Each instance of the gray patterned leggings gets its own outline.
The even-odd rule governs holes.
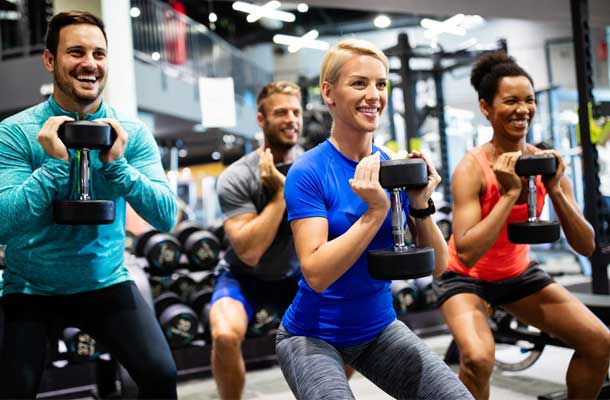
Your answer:
[[[472,399],[471,395],[452,370],[434,353],[402,322],[395,320],[372,341],[351,347],[337,348],[325,341],[316,338],[301,336],[292,336],[281,325],[277,335],[276,350],[281,370],[296,398],[302,400],[337,399],[355,399],[344,373],[344,364],[350,365],[389,395],[399,399],[429,399],[434,400],[457,399]]]

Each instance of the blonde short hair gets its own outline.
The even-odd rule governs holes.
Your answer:
[[[381,61],[385,68],[387,73],[389,73],[389,62],[386,56],[377,46],[370,42],[352,38],[343,40],[331,48],[327,53],[322,63],[320,75],[320,87],[324,81],[334,84],[338,80],[341,68],[355,55],[364,55],[371,56]]]
[[[265,115],[264,103],[267,98],[274,94],[283,94],[296,96],[300,100],[302,96],[300,88],[297,84],[289,81],[275,81],[269,83],[260,90],[257,96],[256,102],[257,106],[257,111]]]

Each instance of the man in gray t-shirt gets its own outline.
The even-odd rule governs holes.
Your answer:
[[[301,93],[298,86],[290,82],[272,82],[264,87],[257,96],[257,120],[264,133],[264,142],[262,147],[236,161],[221,174],[216,185],[221,209],[225,218],[224,228],[231,245],[219,265],[219,273],[211,302],[210,323],[212,338],[212,369],[221,400],[241,398],[245,380],[245,366],[240,346],[246,334],[249,322],[259,307],[270,304],[275,306],[278,312],[283,313],[296,294],[298,281],[301,275],[291,233],[285,215],[284,188],[286,169],[302,151],[297,145],[302,123]]]

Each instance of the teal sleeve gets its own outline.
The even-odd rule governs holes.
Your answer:
[[[170,188],[162,166],[157,145],[151,133],[144,129],[140,129],[135,135],[129,137],[128,147],[123,157],[110,163],[105,163],[99,170],[109,183],[114,185],[120,195],[125,198],[139,215],[158,230],[166,232],[171,230],[176,223],[178,210],[177,200],[175,195]]]
[[[33,170],[32,163],[33,155],[31,149],[31,144],[24,135],[19,134],[17,127],[1,124],[0,129],[0,221],[0,243],[5,243],[18,232],[24,232],[39,226],[43,219],[48,218],[51,205],[59,190],[66,187],[69,183],[70,162],[49,157],[37,168]]]

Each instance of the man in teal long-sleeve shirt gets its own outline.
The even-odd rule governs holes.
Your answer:
[[[108,347],[111,354],[123,364],[139,387],[141,397],[176,398],[176,369],[171,353],[153,313],[131,280],[123,261],[126,200],[145,219],[158,230],[169,231],[176,222],[177,203],[164,174],[155,140],[140,121],[123,117],[101,100],[107,74],[107,40],[102,21],[94,15],[84,12],[73,11],[56,15],[49,23],[46,47],[43,57],[44,65],[54,78],[54,93],[49,100],[0,122],[0,243],[6,243],[6,268],[3,275],[1,304],[5,315],[4,337],[0,362],[0,397],[35,397],[44,368],[47,337],[66,324],[77,325]],[[78,168],[78,158],[74,150],[68,150],[58,136],[58,128],[65,122],[74,120],[98,120],[110,125],[118,137],[108,151],[91,150],[91,198],[114,200],[116,204],[116,221],[107,225],[60,225],[53,223],[52,201],[78,198],[78,179],[74,178]]]

